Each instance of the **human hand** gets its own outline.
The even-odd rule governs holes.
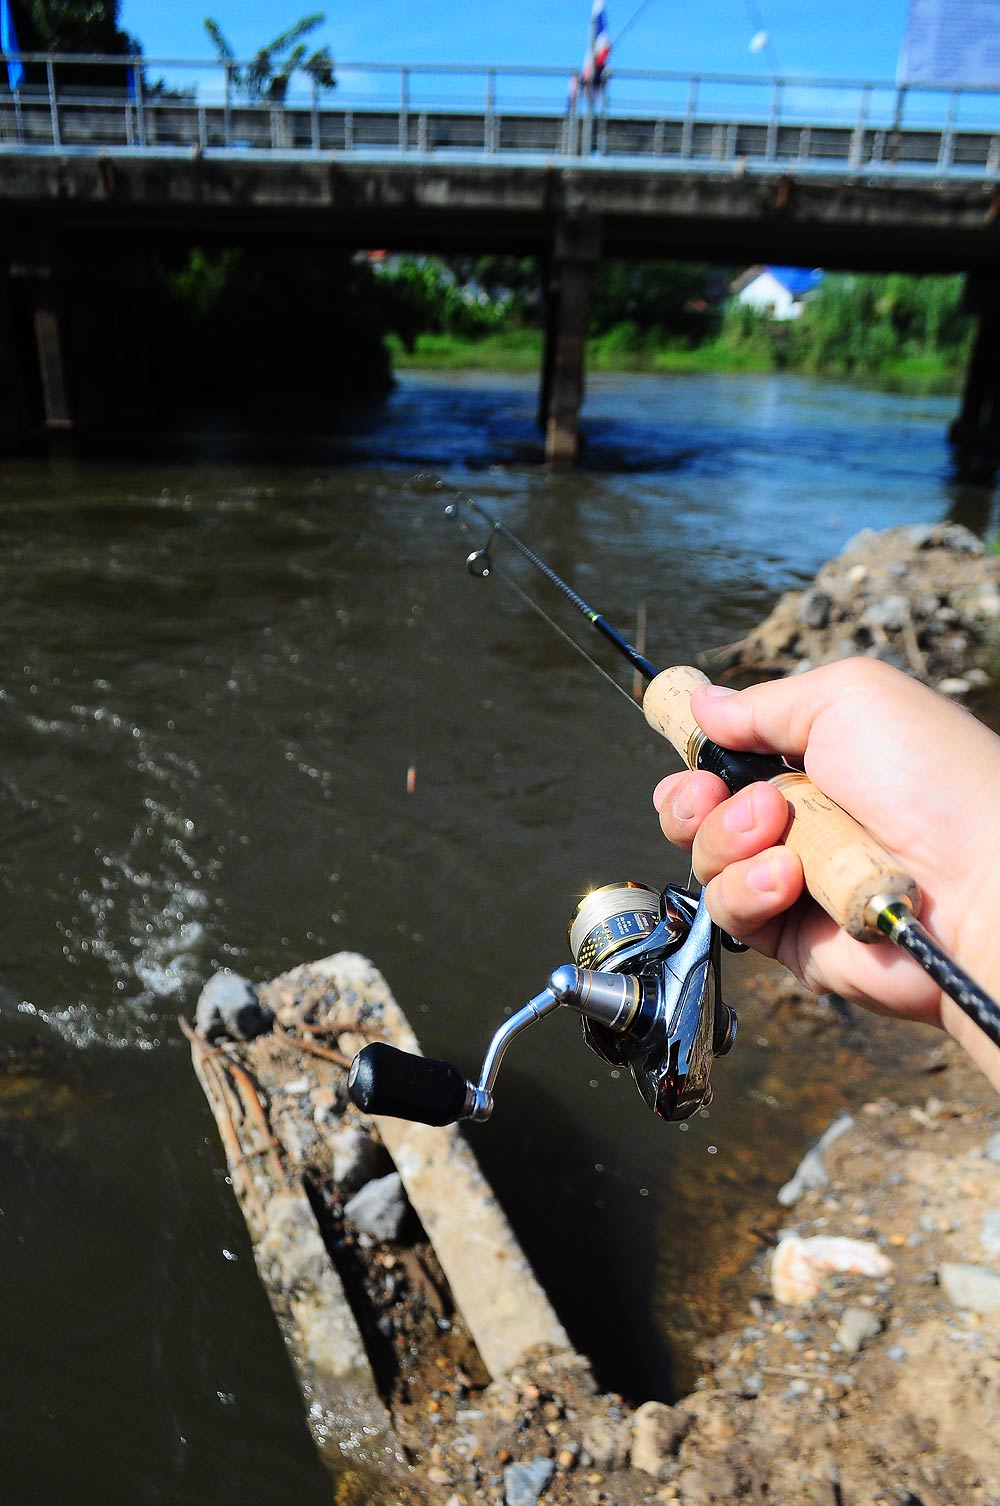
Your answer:
[[[802,758],[807,775],[902,861],[923,891],[922,921],[948,950],[988,991],[1000,985],[1000,873],[995,858],[1000,835],[1000,740],[962,708],[877,660],[846,660],[736,693],[712,685],[694,693],[691,710],[708,736],[724,747]],[[968,1030],[984,1036],[914,963],[889,942],[866,944],[851,939],[804,891],[801,863],[791,850],[779,845],[789,817],[785,798],[771,785],[757,783],[732,796],[716,776],[695,770],[661,780],[652,796],[666,837],[691,853],[695,874],[707,887],[708,910],[723,929],[781,962],[815,992],[834,991],[880,1012],[943,1025],[968,1045]]]

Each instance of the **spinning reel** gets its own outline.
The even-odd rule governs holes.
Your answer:
[[[570,918],[569,941],[574,963],[557,967],[542,990],[499,1028],[489,1046],[475,1085],[452,1064],[405,1053],[385,1043],[373,1043],[361,1050],[350,1070],[349,1093],[356,1106],[366,1112],[436,1125],[468,1120],[483,1122],[493,1114],[493,1089],[504,1052],[513,1039],[538,1020],[564,1006],[582,1015],[585,1042],[608,1064],[628,1067],[643,1099],[660,1118],[683,1120],[711,1102],[710,1070],[713,1057],[728,1053],[736,1036],[736,1015],[721,999],[719,976],[721,933],[709,917],[704,900],[673,884],[661,892],[627,881],[604,886],[587,895]]]

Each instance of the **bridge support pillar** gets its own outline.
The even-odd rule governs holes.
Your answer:
[[[557,226],[546,282],[546,324],[538,419],[544,438],[546,460],[567,463],[575,461],[579,452],[579,415],[584,395],[585,375],[585,351],[592,272],[599,255],[599,226],[593,216],[565,218]]]
[[[967,311],[978,316],[978,326],[968,366],[960,411],[948,432],[960,467],[976,473],[995,471],[1000,461],[1000,268],[991,274],[970,274],[966,283],[964,302]]]
[[[54,448],[63,448],[73,427],[60,318],[57,283],[52,256],[48,247],[39,245],[16,252],[12,260],[11,275],[23,288],[33,336],[41,403],[42,425]]]

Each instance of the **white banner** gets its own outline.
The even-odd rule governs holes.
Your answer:
[[[907,25],[899,61],[897,80],[900,84],[920,84],[944,87],[983,87],[1000,86],[1000,0],[910,0]]]

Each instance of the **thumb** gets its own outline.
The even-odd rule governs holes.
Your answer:
[[[775,752],[794,757],[804,756],[812,730],[820,716],[836,705],[842,711],[847,698],[874,697],[876,705],[884,698],[909,698],[912,682],[887,666],[869,659],[841,660],[794,677],[762,683],[737,692],[728,692],[724,687],[706,686],[692,693],[691,710],[708,737],[725,747],[756,752]],[[923,687],[912,685],[917,694],[929,695]]]

